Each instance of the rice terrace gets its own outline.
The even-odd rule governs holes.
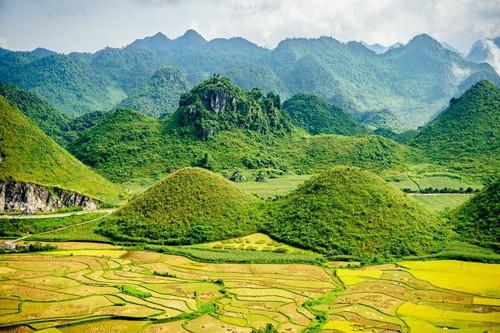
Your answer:
[[[0,0],[0,333],[480,333],[500,333],[500,25],[500,2],[492,0],[421,0],[327,0],[290,1],[196,0]]]

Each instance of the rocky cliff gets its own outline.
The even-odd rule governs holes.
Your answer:
[[[30,183],[17,182],[12,180],[0,181],[0,213],[5,212],[20,212],[24,214],[32,214],[36,212],[46,212],[68,207],[80,207],[84,210],[93,210],[98,206],[99,202],[94,199],[88,197],[77,193],[56,188],[50,188],[36,184]]]

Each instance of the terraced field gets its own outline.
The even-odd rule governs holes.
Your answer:
[[[456,332],[494,332],[500,330],[500,265],[483,264],[452,261],[407,262],[352,269],[333,262],[322,266],[296,264],[219,264],[195,262],[184,257],[139,251],[129,251],[103,244],[81,243],[61,243],[58,251],[39,254],[6,255],[0,256],[0,332],[30,332],[35,331],[73,333],[100,332],[135,332],[150,333],[173,332],[250,332],[269,323],[282,332],[445,332],[445,327]]]

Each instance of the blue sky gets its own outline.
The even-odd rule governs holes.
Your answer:
[[[0,0],[0,46],[16,50],[30,50],[40,46],[61,52],[80,51],[95,51],[107,46],[116,47],[125,46],[135,39],[161,32],[171,38],[177,37],[191,27],[207,38],[241,36],[265,47],[272,48],[281,40],[290,37],[305,37],[332,36],[342,41],[359,40],[387,45],[397,42],[405,42],[413,36],[424,32],[465,52],[476,39],[500,36],[500,0],[281,0],[73,0]]]

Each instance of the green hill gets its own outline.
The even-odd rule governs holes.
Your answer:
[[[258,200],[242,191],[220,176],[200,168],[184,168],[170,175],[114,213],[103,222],[99,232],[113,239],[122,240],[142,241],[146,240],[166,244],[191,244],[224,239],[248,234],[257,230],[257,220],[253,206],[257,204]]]
[[[352,116],[346,113],[341,109],[327,102],[323,99],[315,95],[309,94],[297,94],[283,103],[283,109],[289,116],[293,124],[297,126],[305,129],[311,134],[330,134],[353,135],[366,133],[366,131]]]
[[[480,192],[470,200],[450,213],[455,231],[466,241],[478,243],[484,246],[495,246],[498,251],[500,243],[500,230],[499,226],[500,212],[500,179],[497,178],[494,182],[487,186]]]
[[[93,171],[67,152],[38,128],[20,111],[16,108],[6,99],[0,95],[0,179],[4,180],[10,178],[22,182],[31,182],[47,186],[69,190],[95,198],[108,203],[116,203],[123,193],[121,189]]]
[[[201,140],[179,133],[179,129],[172,128],[168,120],[163,122],[130,110],[116,110],[105,115],[97,125],[80,134],[79,138],[69,146],[69,151],[86,164],[91,166],[112,181],[120,182],[135,181],[145,178],[150,179],[159,179],[173,169],[199,165],[205,154],[209,155],[213,171],[230,170],[236,168],[257,174],[262,169],[278,172],[312,173],[321,171],[326,167],[337,164],[353,165],[379,172],[389,169],[404,169],[409,165],[416,163],[422,158],[416,150],[379,136],[353,136],[327,135],[311,136],[299,129],[293,129],[289,134],[281,135],[271,133],[263,134],[250,130],[236,129],[219,132],[209,140]]]
[[[433,157],[435,161],[448,164],[459,170],[476,173],[499,173],[500,165],[498,158],[500,154],[500,144],[499,140],[500,134],[500,88],[488,81],[480,81],[463,94],[460,98],[451,100],[449,106],[430,123],[421,129],[419,134],[412,140],[412,144],[425,150]]]
[[[352,167],[335,167],[307,181],[295,191],[273,203],[271,209],[270,226],[270,234],[278,240],[329,255],[352,255],[357,257],[414,255],[426,253],[436,250],[441,242],[446,236],[446,232],[439,219],[373,173]]]
[[[191,129],[199,139],[208,140],[220,131],[242,128],[264,134],[269,133],[287,133],[291,127],[290,122],[281,109],[280,97],[272,93],[264,95],[261,90],[256,88],[250,91],[246,91],[238,87],[228,78],[216,75],[211,78],[202,82],[187,93],[182,95],[179,102],[179,109],[173,114],[174,125],[182,127],[187,131]]]
[[[68,148],[78,159],[105,175],[109,180],[122,182],[143,177],[154,177],[167,173],[163,153],[168,142],[163,141],[161,131],[162,123],[152,118],[134,111],[118,109],[102,115],[101,119],[90,129],[81,133],[78,139],[70,144]]]
[[[60,112],[44,100],[40,98],[35,94],[31,92],[17,88],[11,84],[4,84],[0,83],[0,95],[5,97],[7,99],[16,107],[20,110],[48,135],[61,145],[65,145],[70,141],[76,139],[76,134],[72,132],[69,118]]]
[[[180,95],[188,90],[189,85],[183,73],[178,70],[167,68],[163,68],[155,73],[146,83],[145,85],[137,89],[128,97],[117,105],[117,108],[132,109],[150,116],[158,118],[163,117],[172,113],[177,109]]]

